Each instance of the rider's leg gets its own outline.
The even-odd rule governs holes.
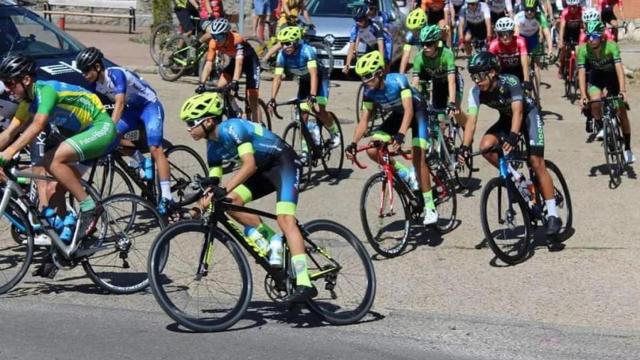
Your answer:
[[[481,139],[479,146],[480,151],[488,149],[498,144],[499,141],[496,135],[492,133],[490,133],[491,129],[488,130],[488,131]],[[498,154],[495,152],[488,152],[483,154],[483,157],[492,165],[497,168],[498,166]]]
[[[241,185],[232,190],[228,195],[234,205],[243,206],[252,200],[252,195],[250,189],[244,185]],[[241,224],[245,226],[249,226],[257,228],[261,224],[261,220],[259,216],[245,212],[241,212],[229,211],[228,214],[237,221]]]
[[[602,102],[595,102],[591,104],[591,112],[592,116],[596,122],[601,125],[602,113]],[[587,91],[589,100],[592,101],[596,101],[601,99],[602,93],[598,87],[592,85],[589,86]]]
[[[464,48],[467,56],[470,56],[472,51],[471,46],[472,37],[471,33],[467,31],[468,32],[465,32],[463,40],[464,44]]]
[[[245,94],[249,108],[250,114],[249,119],[258,123],[262,122],[261,115],[258,106],[259,97],[260,75],[261,69],[259,60],[256,55],[250,59],[245,57],[243,64],[244,69],[243,69],[246,79],[246,94]]]

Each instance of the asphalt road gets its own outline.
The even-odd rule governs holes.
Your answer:
[[[544,246],[537,247],[533,257],[518,266],[508,267],[495,260],[490,250],[474,248],[483,238],[479,222],[479,197],[482,185],[496,174],[486,163],[479,163],[475,190],[458,200],[458,229],[442,237],[432,234],[414,240],[401,257],[385,261],[374,256],[378,285],[377,297],[371,313],[360,324],[342,327],[323,326],[313,315],[288,312],[269,303],[259,285],[255,287],[249,314],[229,332],[218,334],[191,334],[178,327],[162,312],[149,293],[124,296],[102,295],[80,269],[59,273],[54,282],[28,276],[13,292],[3,295],[0,304],[0,359],[48,357],[59,359],[93,358],[267,358],[376,359],[637,359],[640,354],[640,312],[637,305],[640,298],[640,275],[638,269],[640,214],[637,210],[640,184],[632,171],[617,190],[609,190],[601,144],[585,142],[584,125],[577,108],[561,97],[562,85],[550,71],[542,76],[552,86],[543,90],[543,105],[548,112],[545,118],[546,156],[560,166],[568,182],[573,200],[575,232],[562,251],[551,252]],[[319,218],[331,218],[349,227],[363,240],[358,205],[362,185],[375,169],[355,170],[346,162],[349,177],[335,184],[323,180],[301,195],[298,217],[303,221]],[[204,144],[196,144],[188,137],[177,117],[180,105],[195,87],[189,83],[165,83],[153,75],[144,75],[158,91],[166,109],[165,135],[174,142],[188,144],[204,153]],[[353,132],[356,82],[338,81],[331,89],[331,107],[342,121],[347,140]],[[630,86],[633,142],[640,157],[638,127],[632,119],[640,102],[638,86]],[[496,119],[495,112],[482,107],[477,138]],[[273,196],[256,202],[257,208],[273,209]],[[294,95],[294,83],[285,84],[280,99]],[[265,273],[253,266],[255,284],[261,284]],[[262,98],[268,98],[269,82],[262,84]],[[275,122],[276,132],[280,133],[287,122]]]

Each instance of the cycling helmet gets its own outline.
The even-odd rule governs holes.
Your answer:
[[[488,71],[492,69],[497,71],[500,69],[500,65],[497,56],[487,51],[482,51],[472,56],[469,61],[468,69],[471,74],[483,72]]]
[[[600,13],[597,9],[593,8],[590,8],[585,10],[582,14],[582,21],[585,23],[593,21],[600,21]]]
[[[182,106],[180,112],[180,120],[185,122],[190,121],[196,121],[206,117],[215,116],[219,116],[223,113],[224,103],[220,94],[215,92],[206,92],[208,93],[199,94],[188,98]]]
[[[603,33],[605,29],[605,25],[600,21],[594,21],[586,23],[585,29],[585,33],[589,35],[590,34],[601,34]]]
[[[7,80],[16,79],[21,77],[25,75],[34,75],[36,72],[36,64],[34,60],[30,57],[22,55],[10,55],[5,58],[0,64],[0,80]]]
[[[408,15],[405,22],[407,29],[411,31],[418,30],[424,27],[427,22],[427,16],[424,10],[418,8],[411,11]]]
[[[576,6],[580,4],[580,0],[566,0],[567,7],[568,6]]]
[[[376,50],[368,53],[360,57],[356,63],[355,71],[357,75],[362,77],[373,74],[378,71],[383,69],[385,67],[383,54]]]
[[[503,17],[499,19],[498,19],[495,24],[495,31],[498,32],[502,32],[513,31],[515,27],[515,23],[511,18],[507,17]]]
[[[441,30],[439,26],[434,24],[433,25],[429,25],[423,28],[420,33],[420,42],[425,43],[429,42],[433,42],[441,40]]]
[[[98,63],[102,64],[102,61],[104,57],[101,51],[94,47],[88,47],[83,50],[77,55],[75,60],[76,62],[76,68],[83,72],[91,69],[94,65]]]
[[[298,42],[303,36],[303,31],[301,27],[295,26],[288,26],[280,30],[277,35],[277,40],[280,42],[291,43]]]
[[[524,0],[524,8],[527,9],[537,9],[539,6],[539,1],[537,0]]]
[[[353,18],[356,22],[357,21],[368,18],[368,7],[366,6],[361,6],[357,8],[356,8],[353,14]]]
[[[225,34],[229,32],[231,30],[231,26],[229,22],[226,18],[216,18],[211,24],[210,29],[210,33],[213,35]]]

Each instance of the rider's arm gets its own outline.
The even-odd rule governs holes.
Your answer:
[[[6,148],[5,152],[8,152],[12,156],[19,152],[32,142],[31,141],[46,128],[49,116],[49,113],[37,113],[34,117],[33,121],[18,138],[18,139]]]
[[[464,126],[464,135],[463,144],[470,147],[473,142],[473,139],[476,127],[477,118],[480,102],[479,97],[480,91],[477,85],[474,85],[469,93],[468,104],[468,113],[466,122]]]
[[[402,75],[406,72],[412,48],[410,42],[413,36],[411,32],[410,33],[409,31],[405,37],[405,42],[403,45],[402,51],[402,56],[400,64],[399,71]]]
[[[344,71],[348,71],[349,67],[350,69],[351,62],[355,54],[356,48],[356,44],[359,37],[358,34],[358,29],[357,25],[353,25],[352,31],[351,31],[346,60],[344,66]]]
[[[414,115],[413,101],[412,96],[412,92],[410,88],[406,88],[401,91],[401,95],[403,110],[403,117],[402,122],[398,131],[400,134],[406,135],[411,125]]]
[[[607,45],[609,45],[615,65],[615,69],[619,86],[619,91],[626,93],[626,85],[625,80],[624,69],[623,64],[621,60],[620,53],[618,45],[614,42],[608,43],[607,41]]]
[[[0,149],[5,149],[12,139],[14,139],[19,133],[22,126],[22,121],[14,117],[11,121],[8,127],[0,133]]]
[[[194,0],[189,0],[189,2],[195,9],[199,9],[199,5],[198,1]]]
[[[511,128],[511,132],[519,134],[522,125],[523,117],[523,99],[518,101],[512,101],[511,105],[512,115]]]
[[[211,7],[210,1],[209,0],[205,0],[204,2],[205,4],[205,8],[209,18],[210,17],[213,15],[213,11]]]
[[[484,18],[486,29],[487,37],[486,41],[488,42],[493,38],[491,19],[489,8],[485,3],[480,3],[480,5],[483,9],[484,14]],[[484,7],[481,5],[485,5]]]
[[[547,51],[549,55],[553,54],[553,44],[551,35],[550,31],[548,27],[543,27],[542,30],[543,35],[545,38],[547,43],[547,47],[548,47]]]
[[[587,56],[586,48],[586,44],[578,47],[576,53],[576,65],[578,72],[578,81],[581,97],[581,99],[586,99],[587,97],[586,68],[585,70],[586,62],[586,54]],[[579,105],[582,106],[582,104]]]
[[[200,83],[204,84],[209,77],[211,73],[213,67],[213,63],[216,57],[216,47],[215,40],[209,40],[209,46],[205,64],[203,68],[202,73],[200,77]]]
[[[112,118],[113,122],[117,124],[121,118],[125,108],[126,104],[126,99],[127,83],[126,74],[121,70],[116,68],[112,68],[108,70],[108,75],[115,88],[114,87],[115,98],[114,109],[112,113]]]
[[[513,9],[512,0],[505,0],[506,10],[506,16],[508,17],[512,17],[513,15]]]
[[[559,25],[559,30],[558,41],[558,48],[560,49],[564,46],[563,41],[564,43],[564,35],[566,22],[562,16]],[[546,33],[545,36],[546,38]]]
[[[236,51],[235,64],[233,76],[232,80],[237,81],[239,81],[242,73],[243,68],[244,54],[244,45],[243,43],[239,43],[236,47]]]
[[[252,144],[250,142],[246,142],[238,146],[238,152],[241,162],[241,166],[227,182],[224,186],[229,192],[234,189],[238,186],[244,183],[248,179],[256,172],[257,168]]]
[[[363,100],[362,107],[360,114],[360,118],[358,123],[354,131],[352,142],[357,144],[364,135],[367,130],[369,121],[371,116],[371,112],[373,108],[373,103]]]
[[[521,60],[521,65],[523,73],[524,81],[530,81],[529,72],[529,59],[527,47],[526,42],[523,37],[518,36],[513,40],[515,40],[520,53]]]
[[[289,16],[291,15],[291,11],[288,5],[288,1],[283,1],[282,4],[282,11],[284,12],[285,16]]]
[[[456,95],[457,97],[456,88],[456,76],[457,68],[455,62],[455,58],[452,52],[447,49],[443,50],[443,60],[445,64],[447,71],[448,91],[449,103],[456,103]]]
[[[370,25],[374,28],[374,32],[377,40],[378,50],[382,55],[383,53],[383,58],[385,55],[385,43],[384,45],[385,40],[384,35],[384,30],[376,23],[374,22]]]
[[[449,96],[449,103],[456,103],[456,76],[455,71],[454,73],[450,73],[447,75]]]
[[[458,40],[460,44],[464,39],[465,37],[464,29],[466,20],[464,16],[464,7],[461,11],[461,15],[459,17],[458,36]]]
[[[274,77],[272,81],[271,99],[275,99],[279,91],[280,85],[281,87],[282,78],[284,71],[285,62],[283,53],[280,51],[277,56],[275,69],[274,70]]]

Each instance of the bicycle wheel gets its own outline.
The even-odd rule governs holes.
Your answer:
[[[216,228],[213,232],[200,221],[190,220],[175,224],[163,231],[154,242],[150,252],[148,269],[151,288],[156,300],[164,311],[179,324],[195,331],[204,331],[208,332],[225,330],[237,322],[246,311],[252,294],[252,279],[249,265],[238,244],[224,232]],[[208,261],[207,267],[201,268],[200,260],[205,256]]]
[[[473,161],[474,157],[470,157],[464,164],[461,164],[456,160],[457,163],[454,172],[455,180],[460,190],[464,189],[468,189],[470,184],[473,172]],[[460,127],[456,126],[455,130],[450,135],[453,142],[453,146],[450,150],[450,154],[455,156],[463,144],[464,134],[464,130]]]
[[[571,235],[573,215],[571,198],[568,186],[565,179],[560,170],[554,163],[549,160],[545,160],[545,164],[547,171],[552,178],[554,186],[554,197],[556,201],[556,206],[559,218],[561,219],[563,224],[559,233],[553,237],[552,241],[559,242],[564,242]],[[539,191],[540,197],[539,201],[543,201],[543,200]]]
[[[147,258],[151,244],[156,237],[166,225],[162,217],[151,203],[138,196],[130,194],[119,194],[108,197],[102,201],[104,212],[97,226],[100,237],[96,246],[97,251],[88,257],[82,263],[84,269],[91,279],[100,287],[110,292],[120,294],[128,294],[142,290],[148,285],[147,266]]]
[[[203,177],[208,177],[208,169],[206,163],[198,154],[195,150],[185,145],[173,145],[164,150],[170,167],[171,181],[171,189],[173,198],[178,205],[181,205],[186,199],[190,198],[189,194],[193,192],[190,187],[196,175]]]
[[[166,40],[165,45],[161,50],[158,63],[158,71],[163,80],[170,81],[174,81],[183,76],[188,69],[190,64],[192,55],[195,56],[195,49],[189,46],[185,46],[184,44],[188,44],[188,38],[181,35],[175,35]],[[192,51],[194,54],[190,54]]]
[[[321,133],[322,155],[322,159],[321,157],[323,167],[328,176],[335,179],[340,177],[342,170],[344,159],[344,141],[342,129],[339,121],[336,115],[332,112],[328,112],[329,116],[337,126],[339,135],[340,143],[337,147],[331,147],[330,140],[332,135],[328,128],[322,125],[320,127]]]
[[[150,46],[150,54],[152,59],[156,65],[159,63],[161,50],[163,49],[167,40],[173,36],[179,34],[176,27],[170,22],[165,22],[160,24],[152,31],[149,44]]]
[[[302,134],[300,130],[300,126],[298,122],[292,122],[287,125],[283,134],[283,138],[287,144],[289,144],[298,154],[299,157],[303,150],[302,141]],[[310,183],[311,175],[311,160],[309,159],[310,155],[308,155],[306,163],[302,163],[300,167],[300,175],[299,190],[304,191]]]
[[[258,99],[258,110],[259,114],[257,119],[262,125],[263,126],[270,130],[272,130],[271,118],[269,113],[267,107],[266,103],[261,99]]]
[[[514,203],[509,207],[508,191],[503,179],[497,177],[490,180],[484,188],[481,198],[481,221],[485,238],[496,257],[508,264],[516,264],[522,261],[528,256],[532,238],[530,230],[530,221],[527,207],[520,195],[512,194]]]
[[[96,189],[101,199],[116,194],[130,194],[134,193],[134,188],[131,181],[124,171],[113,163],[109,164],[104,163],[96,165],[94,174],[90,185]]]
[[[606,161],[609,168],[610,182],[610,188],[615,188],[619,186],[621,182],[621,177],[623,169],[622,167],[623,159],[622,145],[618,138],[616,130],[613,124],[614,119],[603,119],[604,129],[604,142],[603,146],[604,148]]]
[[[384,173],[378,173],[369,178],[365,184],[360,199],[360,212],[363,229],[368,241],[377,253],[387,258],[398,256],[407,247],[411,226],[411,213],[406,200],[399,188],[400,185],[394,182],[391,187]]]
[[[430,164],[430,166],[432,173],[432,183],[433,197],[438,214],[438,220],[434,226],[443,234],[450,232],[454,227],[456,221],[457,211],[457,202],[456,191],[454,181],[444,165],[440,161],[436,161],[435,167]]]
[[[374,302],[376,287],[376,279],[373,265],[368,253],[360,241],[350,230],[339,224],[326,220],[314,220],[302,226],[305,239],[305,245],[309,268],[309,275],[318,292],[318,296],[307,302],[309,308],[330,323],[336,325],[343,325],[355,323],[367,314]]]
[[[33,247],[34,235],[31,228],[26,214],[15,202],[10,201],[4,213],[0,218],[0,232],[5,235],[0,236],[0,294],[6,293],[19,283],[26,273],[31,263],[33,255]],[[14,228],[21,233],[23,241],[17,244],[12,235]]]

